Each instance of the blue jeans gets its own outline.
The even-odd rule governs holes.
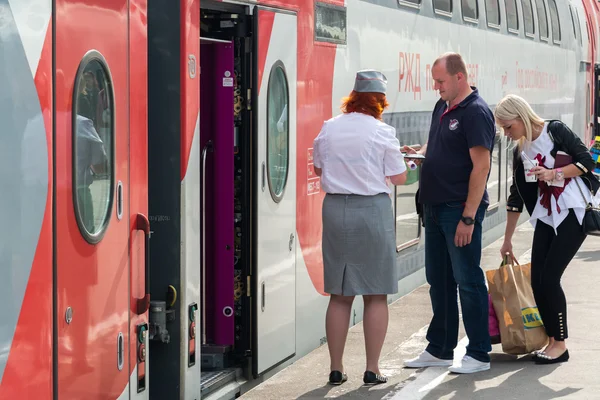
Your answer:
[[[428,345],[427,351],[435,357],[448,360],[453,359],[453,352],[458,340],[459,318],[457,299],[457,285],[462,308],[463,320],[469,343],[466,349],[466,354],[479,361],[490,362],[491,345],[488,327],[488,296],[484,274],[480,266],[482,246],[482,224],[485,214],[486,206],[480,206],[477,212],[471,243],[464,247],[456,247],[454,243],[455,233],[464,209],[463,202],[452,202],[438,205],[425,205],[424,208],[426,260],[425,258],[427,280],[430,285],[430,295],[433,311],[433,316],[427,334]]]

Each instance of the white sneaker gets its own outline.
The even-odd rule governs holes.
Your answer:
[[[404,365],[409,368],[437,367],[444,367],[452,365],[452,360],[445,360],[435,357],[425,350],[418,356],[412,359],[404,361]]]
[[[475,359],[469,356],[465,355],[460,362],[450,367],[449,371],[454,373],[465,374],[472,373],[489,370],[490,368],[490,362],[482,362]]]

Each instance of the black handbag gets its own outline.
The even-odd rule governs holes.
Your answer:
[[[588,203],[579,184],[575,178],[575,181],[584,200],[587,204],[584,216],[582,223],[582,227],[585,234],[590,235],[596,236],[600,236],[600,207],[594,205],[592,202]]]

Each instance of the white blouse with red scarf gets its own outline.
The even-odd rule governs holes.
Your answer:
[[[573,210],[580,224],[581,224],[584,216],[586,207],[592,200],[591,193],[579,176],[574,178],[565,178],[564,187],[549,186],[546,182],[538,181],[539,188],[538,191],[539,195],[537,204],[530,218],[530,221],[534,227],[538,220],[553,227],[556,234],[558,226],[562,223],[569,213],[569,208]],[[551,154],[554,144],[547,130],[548,124],[547,121],[539,137],[533,141],[526,141],[522,149],[530,159],[537,159],[539,165],[549,169],[554,169],[555,159]],[[593,204],[597,204],[598,200],[596,197]]]

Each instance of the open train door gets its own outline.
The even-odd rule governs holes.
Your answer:
[[[256,377],[295,355],[295,318],[296,276],[295,272],[296,198],[296,114],[297,50],[297,15],[285,11],[256,7],[254,15],[255,51],[255,82],[254,121],[256,165],[255,196],[255,267],[253,273],[253,324],[253,372]]]

